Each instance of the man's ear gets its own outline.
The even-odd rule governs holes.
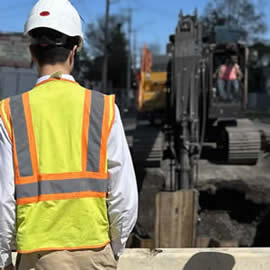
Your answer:
[[[70,60],[70,64],[72,64],[73,66],[74,61],[74,57],[75,57],[78,47],[79,46],[75,45],[70,53],[70,57],[71,55]]]
[[[72,53],[73,51],[74,55],[76,54],[78,47],[78,45],[75,45],[73,48]]]

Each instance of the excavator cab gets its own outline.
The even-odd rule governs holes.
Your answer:
[[[204,55],[208,62],[209,72],[209,117],[213,119],[216,118],[236,118],[243,117],[247,106],[248,87],[247,83],[248,79],[248,71],[247,67],[248,55],[248,50],[246,45],[241,43],[223,43],[219,44],[213,44],[209,45],[208,54]]]

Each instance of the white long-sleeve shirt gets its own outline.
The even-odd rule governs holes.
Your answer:
[[[115,104],[115,118],[107,144],[107,155],[109,176],[109,188],[107,200],[108,214],[110,225],[110,230],[111,244],[115,255],[120,256],[124,250],[127,239],[136,222],[138,207],[138,197],[136,180],[133,166],[122,123],[119,111]],[[12,153],[12,145],[2,121],[0,117],[0,268],[11,264],[11,242],[15,235],[16,211],[14,172]],[[40,77],[37,83],[49,79],[49,76]],[[74,80],[72,76],[68,75],[62,75],[64,79]]]

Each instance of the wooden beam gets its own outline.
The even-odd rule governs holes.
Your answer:
[[[170,192],[161,192],[157,194],[156,199],[156,208],[155,231],[155,248],[185,248],[194,247],[196,244],[196,228],[197,220],[198,198],[198,192],[195,190],[180,190],[182,191]]]

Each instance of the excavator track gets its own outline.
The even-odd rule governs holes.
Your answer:
[[[133,140],[133,156],[135,164],[140,164],[144,167],[160,167],[161,163],[163,148],[163,135],[160,126],[151,126],[147,123],[143,123],[146,121],[140,121],[137,125]]]
[[[260,131],[262,132],[262,150],[268,152],[270,152],[270,130],[264,130]]]
[[[227,159],[229,164],[256,164],[261,150],[261,135],[260,131],[256,129],[251,121],[247,119],[236,119],[237,125],[228,127],[225,128],[227,135],[227,147],[225,148],[227,152]]]

